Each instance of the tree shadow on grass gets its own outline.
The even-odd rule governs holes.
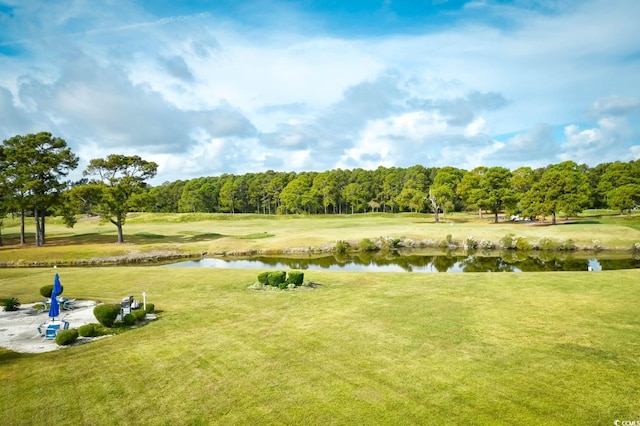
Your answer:
[[[177,235],[166,235],[148,232],[140,232],[133,234],[127,234],[125,228],[124,238],[126,243],[137,244],[149,244],[160,243],[175,244],[211,241],[223,238],[248,239],[260,239],[275,236],[267,232],[242,235],[227,235],[216,233],[202,233],[187,231]],[[97,245],[108,244],[112,244],[117,242],[117,236],[115,232],[98,232],[88,233],[66,236],[48,236],[46,242],[47,246]],[[3,242],[5,246],[20,246],[20,238],[19,234],[3,235]],[[26,246],[33,246],[35,238],[34,234],[26,234],[25,238],[27,242]]]
[[[179,243],[198,242],[214,240],[226,237],[225,235],[214,233],[198,233],[183,235],[165,235],[145,232],[141,232],[133,234],[127,234],[125,229],[124,237],[125,242],[137,244],[151,244],[160,242],[165,243]],[[89,233],[66,236],[46,236],[46,246],[96,245],[105,244],[112,244],[117,242],[117,236],[115,232],[111,233]],[[20,246],[20,238],[19,234],[8,234],[3,236],[3,246]],[[34,234],[25,234],[26,246],[31,246],[35,245],[35,238]]]
[[[9,362],[22,357],[25,356],[22,354],[8,349],[0,348],[0,364],[7,362]]]

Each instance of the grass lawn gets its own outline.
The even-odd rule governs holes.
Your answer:
[[[50,218],[47,223],[47,244],[43,247],[34,247],[33,223],[27,223],[27,245],[19,246],[19,219],[4,218],[3,235],[4,247],[0,247],[0,262],[13,262],[27,265],[34,261],[50,264],[68,264],[79,259],[98,259],[137,256],[143,254],[169,253],[198,255],[202,253],[219,254],[254,250],[275,251],[285,248],[315,249],[341,241],[358,242],[365,238],[372,240],[390,237],[436,242],[444,241],[449,236],[461,246],[466,238],[491,241],[499,245],[502,238],[508,235],[525,238],[532,245],[544,238],[558,244],[569,240],[581,248],[603,247],[609,249],[630,250],[634,243],[640,242],[640,214],[629,217],[599,212],[579,218],[577,223],[552,226],[532,226],[522,223],[501,222],[493,225],[488,217],[480,220],[474,215],[458,213],[439,223],[434,223],[433,214],[370,214],[323,216],[285,216],[210,214],[131,214],[124,226],[125,244],[117,244],[116,227],[110,224],[101,224],[97,218],[81,219],[73,229],[66,228],[58,218]]]
[[[146,267],[103,267],[95,268],[59,268],[66,297],[114,302],[131,293],[138,298],[144,290],[160,312],[158,320],[146,326],[88,344],[43,354],[18,354],[0,349],[0,416],[3,424],[323,424],[487,424],[522,425],[613,424],[614,420],[640,420],[640,318],[638,311],[640,284],[638,271],[447,274],[307,272],[305,278],[323,284],[319,289],[287,292],[259,292],[245,289],[256,279],[256,270],[235,270]],[[53,269],[0,269],[0,290],[25,302],[39,300],[38,288],[52,281]]]
[[[450,274],[376,273],[306,271],[306,279],[323,284],[315,290],[272,292],[246,290],[260,271],[143,266],[77,268],[65,266],[59,268],[66,297],[116,303],[129,293],[140,299],[143,291],[160,311],[158,321],[93,343],[42,354],[19,354],[0,348],[0,417],[2,424],[323,424],[506,424],[611,424],[616,420],[640,420],[640,315],[640,277],[638,271]],[[471,215],[457,214],[436,225],[431,215],[383,214],[308,217],[304,216],[133,214],[124,226],[126,244],[116,244],[115,227],[84,218],[71,230],[54,217],[47,222],[47,245],[34,248],[32,233],[26,246],[19,246],[19,221],[5,218],[0,262],[66,264],[78,259],[100,259],[144,253],[220,253],[255,249],[274,250],[290,247],[317,247],[334,242],[383,237],[461,241],[469,237],[498,241],[509,233],[533,242],[545,237],[554,241],[572,240],[576,245],[628,249],[640,240],[640,216],[626,217],[599,211],[571,225],[537,226],[509,223],[490,224]],[[16,297],[23,303],[40,301],[39,287],[53,282],[53,268],[0,269],[0,297]]]

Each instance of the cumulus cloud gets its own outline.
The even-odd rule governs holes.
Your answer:
[[[362,167],[427,165],[471,168],[479,165],[540,166],[567,159],[594,165],[600,162],[638,158],[640,139],[640,75],[636,72],[640,42],[636,34],[640,2],[590,0],[568,7],[566,2],[468,2],[465,8],[451,4],[445,17],[449,25],[412,25],[410,32],[402,30],[403,14],[389,1],[383,6],[386,18],[398,21],[376,34],[375,28],[350,35],[348,26],[338,31],[328,18],[284,2],[243,2],[227,11],[221,7],[167,15],[142,2],[121,1],[118,8],[72,0],[60,4],[33,0],[18,3],[0,16],[0,55],[4,55],[0,75],[0,138],[45,129],[65,138],[86,161],[113,153],[136,154],[160,163],[160,181],[224,173],[272,170],[296,171]]]
[[[499,143],[499,148],[495,154],[497,163],[508,164],[513,168],[517,168],[522,166],[541,167],[557,162],[560,154],[557,142],[554,136],[554,128],[547,124],[539,124],[523,132],[520,132],[507,139],[506,142]]]

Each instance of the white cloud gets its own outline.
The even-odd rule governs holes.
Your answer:
[[[481,134],[485,133],[486,121],[481,117],[477,117],[474,121],[467,125],[464,131],[464,136],[468,138],[472,138]]]
[[[535,2],[538,9],[523,7],[531,3],[472,2],[455,24],[416,31],[353,37],[324,31],[314,16],[287,9],[286,5],[275,1],[273,10],[263,10],[271,19],[255,27],[215,12],[156,17],[134,2],[122,1],[116,9],[107,4],[69,0],[59,4],[32,0],[17,5],[16,19],[0,29],[0,54],[8,47],[22,53],[4,56],[0,74],[0,139],[45,129],[65,138],[81,156],[102,157],[112,153],[134,152],[160,164],[159,182],[211,174],[267,170],[326,170],[339,167],[409,166],[418,163],[430,166],[502,165],[513,168],[523,165],[540,166],[568,158],[594,165],[602,161],[636,158],[640,131],[640,83],[637,28],[640,2],[592,0],[581,2]]]

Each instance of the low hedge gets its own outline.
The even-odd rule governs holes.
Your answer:
[[[295,286],[299,286],[303,284],[304,278],[304,273],[299,271],[289,271],[287,280],[289,284],[294,284]]]
[[[55,340],[56,344],[63,346],[73,344],[77,339],[79,334],[77,329],[66,330],[60,331],[57,335]]]
[[[78,329],[78,332],[79,336],[86,337],[95,337],[100,335],[98,328],[97,329],[97,324],[91,323],[80,326]]]

